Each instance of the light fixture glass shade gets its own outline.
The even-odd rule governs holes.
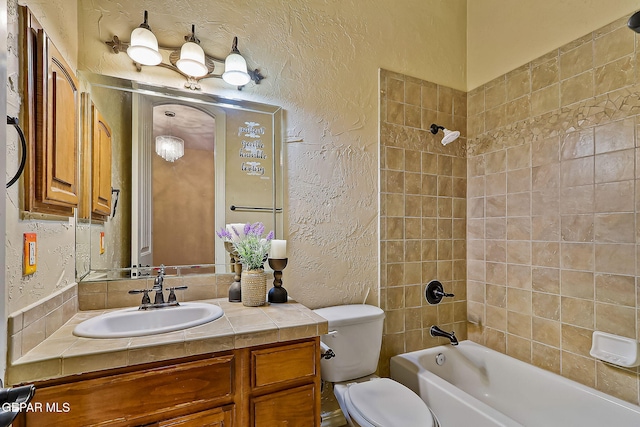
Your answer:
[[[161,135],[156,137],[155,146],[156,153],[160,156],[166,161],[173,162],[178,159],[184,155],[184,141],[180,138],[172,136],[166,135]]]
[[[452,131],[445,128],[443,131],[444,135],[441,142],[444,146],[454,141],[460,136],[460,132],[458,131]]]
[[[247,84],[251,79],[247,71],[247,66],[246,61],[238,52],[231,52],[227,57],[225,61],[225,71],[222,75],[223,80],[229,84],[237,86],[242,86]]]
[[[208,69],[205,64],[205,55],[203,50],[197,43],[191,42],[187,42],[181,47],[180,58],[176,63],[178,69],[189,76],[196,77],[201,77],[208,74]]]
[[[158,50],[158,44],[155,35],[148,29],[141,27],[132,30],[130,47],[126,50],[128,55],[133,61],[143,65],[157,65],[161,62],[162,57]]]

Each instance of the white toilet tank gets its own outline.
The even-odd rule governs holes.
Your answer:
[[[331,382],[340,382],[358,378],[372,374],[376,371],[381,347],[384,316],[384,311],[375,306],[359,304],[328,307],[314,310],[315,313],[327,319],[329,334],[321,336],[321,341],[334,351],[336,357],[326,360],[321,358],[321,376],[323,380]]]

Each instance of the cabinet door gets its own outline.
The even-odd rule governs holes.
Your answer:
[[[92,148],[92,213],[107,217],[111,215],[111,165],[112,153],[111,130],[101,113],[92,104],[92,121],[93,125]]]
[[[256,397],[251,400],[251,427],[308,427],[320,425],[320,414],[315,403],[315,393],[318,392],[313,384]]]
[[[218,408],[168,420],[157,423],[157,427],[232,427],[233,423],[234,407],[232,405],[222,408]]]
[[[77,144],[78,122],[78,85],[75,77],[59,52],[44,33],[40,30],[39,37],[39,46],[46,49],[42,56],[47,58],[47,66],[39,71],[43,74],[43,97],[46,96],[45,111],[41,120],[46,125],[42,128],[41,138],[42,160],[44,169],[40,178],[39,199],[48,204],[70,207],[75,207],[78,203],[78,148]]]

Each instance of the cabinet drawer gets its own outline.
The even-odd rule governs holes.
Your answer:
[[[200,411],[210,408],[218,403],[229,403],[233,397],[234,355],[228,355],[172,365],[167,367],[143,369],[135,372],[118,374],[41,388],[37,389],[33,402],[40,402],[43,408],[54,405],[60,408],[69,408],[66,412],[60,411],[26,412],[23,425],[29,426],[62,425],[66,427],[97,425],[112,426],[145,424],[178,415]]]
[[[233,405],[229,405],[228,407],[218,408],[189,415],[157,423],[157,427],[233,427],[233,419],[234,409]]]
[[[275,427],[279,426],[294,427],[310,427],[319,425],[320,415],[315,404],[315,385],[308,385],[300,387],[270,394],[251,399],[251,427]]]
[[[277,384],[281,384],[289,381],[315,377],[317,370],[318,349],[315,340],[303,343],[257,350],[251,351],[251,359],[252,373],[251,384],[253,388],[257,388]]]

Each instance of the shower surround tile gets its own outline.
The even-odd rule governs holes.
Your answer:
[[[467,309],[482,326],[469,328],[469,338],[502,352],[636,404],[640,403],[638,370],[611,367],[588,355],[594,329],[640,339],[640,190],[640,87],[638,35],[627,29],[625,17],[553,51],[468,93],[467,161],[468,179],[468,276],[475,279],[467,285],[486,294],[469,293]],[[506,170],[506,192],[502,175]]]
[[[381,305],[386,314],[379,373],[387,376],[389,372],[389,357],[400,353],[443,344],[443,340],[431,337],[428,332],[429,327],[436,324],[446,330],[454,330],[459,339],[466,338],[467,295],[466,282],[466,258],[467,196],[469,192],[467,182],[466,137],[468,104],[466,93],[381,69],[381,112],[388,111],[380,116],[380,165],[381,215],[380,219],[381,285]],[[425,284],[436,279],[442,282],[446,291],[456,294],[454,298],[446,299],[438,306],[430,306],[425,300],[423,294]],[[429,129],[432,123],[461,131],[461,138],[447,146],[441,145],[442,132],[434,136]],[[501,103],[507,100],[507,86],[503,78],[489,98],[489,102]],[[473,109],[484,109],[484,93],[476,95]],[[477,191],[484,192],[484,184]]]

